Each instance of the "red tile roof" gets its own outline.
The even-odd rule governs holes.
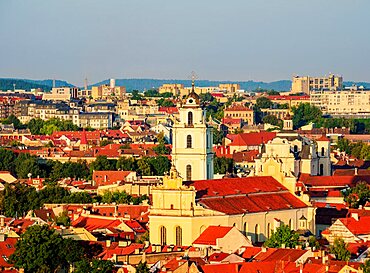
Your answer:
[[[247,107],[241,105],[235,104],[233,104],[233,105],[225,109],[224,112],[233,111],[254,111],[252,110]]]
[[[267,248],[265,252],[263,251],[262,251],[254,257],[254,260],[261,262],[262,261],[268,262],[271,261],[289,261],[294,262],[297,260],[307,252],[307,250],[292,249],[274,248]]]
[[[225,136],[233,141],[227,146],[258,146],[264,143],[266,143],[274,138],[275,138],[276,134],[275,132],[253,132],[251,133],[244,133],[233,135],[227,134],[229,135]]]
[[[0,267],[9,267],[13,265],[11,264],[10,264],[8,260],[11,254],[13,254],[15,250],[15,245],[17,241],[17,239],[15,238],[6,238],[4,241],[0,242]]]
[[[289,192],[286,188],[273,178],[268,176],[262,177],[226,178],[222,179],[204,180],[189,182],[186,184],[194,186],[197,191],[197,197],[200,204],[210,209],[222,212],[226,214],[241,214],[247,212],[260,212],[272,210],[284,210],[292,208],[304,208],[308,206]]]
[[[260,252],[262,248],[260,247],[256,247],[252,246],[254,247],[246,247],[245,251],[243,252],[242,257],[243,258],[248,260],[252,258]]]
[[[117,219],[111,218],[112,219],[91,217],[80,216],[70,224],[74,227],[80,228],[78,227],[84,228],[89,231],[92,231],[97,229],[101,229],[114,228],[122,224],[122,221]]]
[[[95,171],[94,169],[93,173],[92,178],[95,183],[95,185],[99,186],[106,185],[110,185],[114,184],[118,182],[124,182],[127,176],[131,173],[133,172],[129,171]]]
[[[352,217],[346,218],[341,218],[339,219],[343,224],[345,226],[350,230],[352,234],[357,235],[370,234],[370,216],[363,216],[358,218],[360,219],[358,220],[357,220]]]
[[[231,255],[230,254],[222,252],[216,252],[218,253],[214,253],[208,257],[208,261],[211,262],[220,262],[227,258],[227,257]]]
[[[200,235],[193,243],[193,244],[200,245],[216,245],[217,241],[217,239],[223,238],[233,227],[218,226],[209,226],[208,228],[203,231]]]

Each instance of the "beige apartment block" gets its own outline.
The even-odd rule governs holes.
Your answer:
[[[126,93],[126,88],[123,86],[122,86],[103,85],[99,86],[96,86],[92,87],[91,93],[91,97],[96,100],[97,99],[105,99],[116,98],[120,99],[124,98],[124,97]]]
[[[294,93],[298,93],[302,92],[308,94],[313,91],[316,90],[339,90],[343,88],[343,80],[342,76],[338,76],[331,74],[327,77],[321,77],[299,76],[294,76],[292,79],[292,84],[291,91]]]
[[[236,93],[237,91],[241,89],[240,86],[240,84],[226,83],[228,84],[219,84],[219,88],[220,90],[224,90],[228,93]]]
[[[317,106],[322,110],[324,114],[335,116],[351,116],[366,117],[370,116],[370,90],[366,90],[355,88],[338,91],[316,91],[311,93],[310,97],[310,101],[311,105]]]
[[[254,123],[254,111],[250,109],[249,108],[239,104],[233,104],[233,105],[229,107],[224,110],[224,117],[227,118],[238,119],[242,119],[243,123],[246,123],[250,125]]]
[[[162,84],[164,85],[160,86],[158,90],[160,94],[167,93],[172,93],[174,97],[175,96],[178,96],[184,88],[184,85],[182,84]]]
[[[71,99],[72,98],[78,98],[79,88],[75,87],[58,87],[56,88],[52,88],[51,92],[49,93],[43,93],[42,100],[48,100],[63,101],[67,101]]]

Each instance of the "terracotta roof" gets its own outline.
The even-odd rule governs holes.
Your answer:
[[[259,153],[259,151],[257,150],[249,150],[251,151],[246,151],[234,153],[232,156],[232,157],[234,160],[234,162],[254,162],[254,161],[257,157]]]
[[[326,136],[324,133],[320,138],[316,139],[316,141],[325,141],[330,142],[330,139],[327,137]]]
[[[11,264],[10,264],[8,260],[11,254],[13,254],[15,250],[15,245],[17,241],[17,239],[15,238],[6,238],[4,241],[0,242],[0,267],[9,267],[13,265]]]
[[[254,260],[259,261],[263,261],[267,262],[271,261],[289,261],[294,262],[297,260],[307,252],[307,250],[292,249],[274,248],[267,248],[266,251],[262,251],[254,257]]]
[[[211,262],[220,262],[227,258],[227,257],[231,255],[230,254],[222,252],[218,252],[214,253],[208,257],[208,261]]]
[[[131,171],[98,171],[94,170],[93,173],[92,178],[94,182],[95,182],[97,186],[114,184],[121,181],[125,181],[126,177],[132,173]]]
[[[260,252],[262,248],[260,247],[246,247],[245,251],[243,252],[242,257],[243,258],[248,260],[252,258]]]
[[[71,226],[84,228],[89,231],[92,231],[98,229],[114,228],[122,224],[122,221],[117,219],[111,218],[112,219],[91,217],[79,216],[76,220],[71,223]]]
[[[203,180],[188,182],[185,184],[194,186],[197,191],[197,195],[198,203],[210,209],[218,211],[227,214],[241,214],[247,212],[260,212],[274,210],[284,210],[292,208],[304,208],[308,206],[288,191],[288,190],[272,177],[268,176],[261,176],[259,177],[229,178],[208,180]]]
[[[228,134],[227,137],[233,141],[227,146],[258,146],[264,143],[266,143],[274,138],[275,138],[276,134],[275,132],[253,132],[251,133],[243,133],[235,135],[232,135]]]
[[[252,110],[247,107],[241,105],[235,104],[225,109],[224,112],[233,111],[254,111]]]
[[[370,216],[363,216],[358,218],[360,219],[358,220],[357,220],[352,217],[347,218],[343,218],[339,219],[343,224],[345,226],[350,230],[352,234],[357,235],[370,234]]]
[[[193,243],[193,244],[200,245],[216,245],[217,243],[217,239],[223,238],[233,227],[217,226],[209,226],[208,228],[203,231],[200,235]]]

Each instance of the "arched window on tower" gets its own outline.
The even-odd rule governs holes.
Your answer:
[[[260,228],[259,224],[256,224],[255,227],[255,233],[254,231],[255,235],[254,233],[255,237],[255,243],[258,243],[259,242]]]
[[[323,146],[321,149],[321,156],[325,156],[325,149]]]
[[[188,148],[192,148],[192,136],[191,135],[187,135],[187,142],[186,147]]]
[[[176,246],[182,246],[182,228],[179,226],[177,226],[175,230],[176,238]]]
[[[160,244],[162,245],[166,245],[166,238],[167,240],[166,236],[167,238],[166,232],[166,228],[163,226],[161,226],[160,229]]]
[[[187,165],[186,168],[186,179],[187,181],[191,181],[192,179],[192,169],[191,165]]]
[[[188,112],[188,124],[189,126],[193,125],[193,112],[189,111],[191,112]]]

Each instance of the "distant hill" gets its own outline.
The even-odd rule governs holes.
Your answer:
[[[52,89],[53,84],[53,80],[50,79],[46,80],[34,80],[26,79],[4,78],[0,78],[0,90],[13,90],[14,86],[12,85],[15,84],[15,88],[18,89],[30,90],[33,89],[40,88],[47,91]],[[75,85],[73,85],[65,81],[60,80],[56,80],[55,83],[56,87],[67,86],[71,87]]]
[[[201,87],[210,86],[216,86],[222,83],[239,83],[242,89],[249,91],[255,90],[259,88],[264,89],[273,89],[279,91],[286,91],[290,90],[291,85],[291,81],[285,80],[270,82],[241,81],[217,81],[201,80],[197,80],[196,85]],[[160,79],[116,79],[116,86],[126,86],[127,91],[138,90],[142,91],[146,89],[157,88],[162,85],[166,83],[177,83],[184,84],[184,86],[189,87],[191,86],[191,80],[176,80],[172,79],[168,80]],[[92,85],[93,86],[98,86],[104,84],[109,84],[109,80],[105,80]]]

